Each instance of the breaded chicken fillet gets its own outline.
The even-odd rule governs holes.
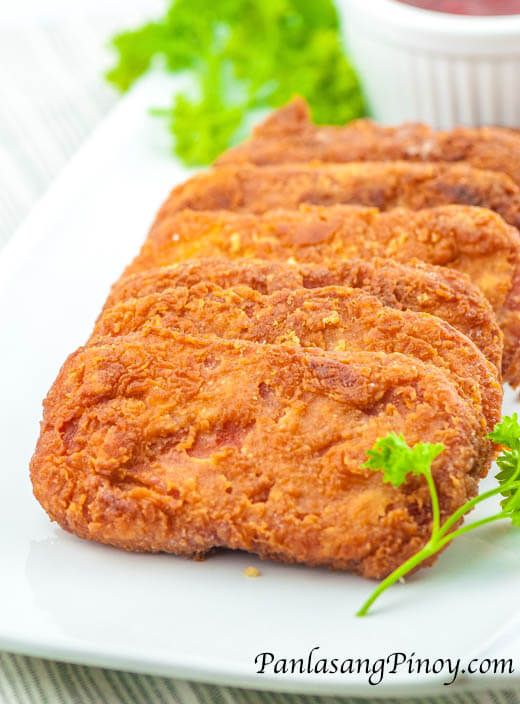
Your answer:
[[[227,339],[239,339],[270,344],[289,344],[335,351],[367,351],[400,352],[443,369],[451,378],[456,388],[480,420],[483,428],[490,432],[501,417],[502,389],[497,370],[467,337],[437,317],[410,311],[400,311],[383,305],[374,297],[358,289],[338,287],[288,289],[265,295],[243,284],[225,288],[214,283],[202,282],[191,287],[181,286],[125,300],[105,310],[97,322],[92,340],[110,336],[124,336],[135,332],[164,328],[197,336],[215,335]]]
[[[506,174],[476,169],[465,164],[427,163],[413,163],[401,161],[385,162],[355,162],[343,164],[283,164],[274,166],[258,167],[247,164],[223,166],[194,176],[173,190],[157,214],[159,221],[182,209],[205,210],[232,210],[259,214],[277,208],[293,209],[304,203],[318,205],[354,204],[375,207],[385,211],[399,206],[415,210],[450,204],[481,206],[497,212],[511,225],[520,228],[520,188]]]
[[[443,442],[447,449],[434,461],[433,472],[444,518],[477,492],[477,478],[482,474],[483,437],[466,405],[445,373],[406,355],[378,353],[326,353],[282,346],[192,338],[163,330],[161,334],[136,334],[105,340],[78,350],[65,363],[45,402],[41,433],[30,468],[35,495],[53,520],[81,537],[136,551],[162,551],[198,557],[218,547],[245,550],[273,559],[351,570],[368,577],[384,577],[427,542],[431,527],[431,502],[423,477],[415,477],[399,488],[383,483],[381,475],[362,468],[366,453],[376,440],[391,431],[402,433],[410,444],[420,441]]]
[[[386,212],[354,206],[305,206],[293,211],[284,210],[272,211],[256,216],[248,213],[183,211],[157,220],[143,246],[140,254],[129,270],[153,267],[192,257],[221,256],[230,258],[245,257],[286,260],[292,257],[298,261],[320,264],[335,262],[339,259],[385,257],[405,262],[417,259],[458,270],[466,274],[482,291],[491,304],[504,333],[504,371],[506,379],[514,385],[520,384],[520,237],[516,229],[506,224],[495,212],[475,207],[452,205],[410,212],[401,208]]]
[[[425,264],[419,261],[404,264],[390,260],[376,258],[370,261],[356,259],[340,261],[326,268],[294,262],[266,261],[251,259],[229,260],[213,257],[198,260],[192,259],[170,265],[141,271],[121,277],[114,285],[105,305],[105,309],[125,299],[160,292],[176,286],[192,286],[205,281],[216,283],[225,288],[241,283],[262,293],[269,293],[287,288],[321,288],[327,286],[343,286],[362,290],[374,296],[384,305],[399,310],[410,310],[433,315],[442,319],[471,339],[484,355],[497,369],[501,368],[503,336],[497,324],[491,307],[480,291],[458,272]]]
[[[369,120],[358,120],[343,126],[332,126],[316,125],[311,122],[308,106],[303,99],[297,99],[273,113],[254,130],[252,138],[225,153],[217,160],[217,164],[240,163],[248,162],[258,165],[315,161],[331,162],[404,160],[409,161],[424,161],[467,162],[476,168],[506,173],[520,186],[520,135],[510,130],[494,127],[467,128],[461,127],[447,131],[436,131],[426,125],[409,123],[393,127],[381,126]]]
[[[318,264],[335,259],[384,257],[403,262],[419,259],[432,264],[449,267],[465,273],[483,292],[500,319],[507,308],[513,291],[520,288],[520,234],[493,211],[470,206],[448,205],[413,212],[401,208],[381,213],[377,209],[342,205],[326,207],[304,205],[296,210],[275,210],[256,216],[248,213],[183,211],[156,221],[142,249],[137,265],[142,268],[149,265],[171,263],[172,259],[182,260],[204,256],[247,257],[285,260],[291,257],[299,261]]]

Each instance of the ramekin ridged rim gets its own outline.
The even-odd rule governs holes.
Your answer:
[[[357,22],[366,22],[370,27],[372,33],[383,34],[386,39],[395,39],[408,45],[431,50],[442,50],[449,49],[451,53],[461,53],[474,52],[479,54],[502,55],[506,53],[520,54],[520,14],[493,16],[458,15],[418,8],[396,0],[340,0],[348,22],[352,10],[352,19]]]

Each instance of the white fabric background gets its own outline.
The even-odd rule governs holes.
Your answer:
[[[67,161],[117,100],[117,95],[102,79],[102,73],[111,58],[105,43],[113,31],[135,24],[160,12],[165,3],[161,0],[0,0],[0,249]],[[52,704],[56,703],[101,704],[131,703],[140,704],[192,704],[213,702],[222,704],[317,704],[318,698],[255,693],[172,681],[164,678],[132,675],[99,669],[53,663],[0,652],[0,704]],[[514,704],[520,702],[520,693],[509,692],[450,696],[420,701],[441,704]]]
[[[102,72],[109,64],[111,55],[106,45],[111,33],[117,29],[135,25],[147,17],[155,17],[165,4],[160,0],[24,0],[0,0],[0,245],[4,244],[36,200],[117,99],[117,93],[102,80]]]

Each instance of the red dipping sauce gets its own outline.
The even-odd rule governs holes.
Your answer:
[[[462,15],[492,16],[520,14],[520,0],[398,0],[402,3],[423,9],[439,12]]]

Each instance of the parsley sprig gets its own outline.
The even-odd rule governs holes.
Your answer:
[[[176,153],[189,165],[207,164],[233,143],[245,137],[251,125],[251,120],[258,112],[282,105],[297,93],[307,99],[317,122],[341,124],[364,114],[365,107],[357,76],[347,58],[342,44],[339,20],[333,0],[220,0],[214,3],[203,0],[170,0],[164,16],[137,29],[120,33],[111,41],[117,55],[117,62],[107,75],[108,80],[124,92],[142,75],[158,65],[168,72],[181,74],[188,83],[186,88],[174,96],[170,107],[155,112],[165,116],[174,140]]]
[[[504,448],[496,460],[499,470],[496,476],[499,485],[466,502],[441,524],[438,496],[432,472],[432,464],[435,459],[445,448],[443,444],[419,443],[410,448],[403,436],[392,433],[378,440],[367,454],[366,468],[383,473],[383,481],[397,487],[402,485],[410,474],[425,477],[431,495],[432,515],[431,535],[427,543],[415,554],[406,561],[380,583],[357,612],[357,616],[365,616],[379,596],[388,588],[426,560],[438,552],[454,539],[488,523],[503,519],[510,519],[515,526],[520,526],[520,426],[518,415],[514,414],[503,418],[489,435],[490,440]],[[461,519],[478,504],[499,494],[503,496],[500,511],[489,516],[457,528]]]

